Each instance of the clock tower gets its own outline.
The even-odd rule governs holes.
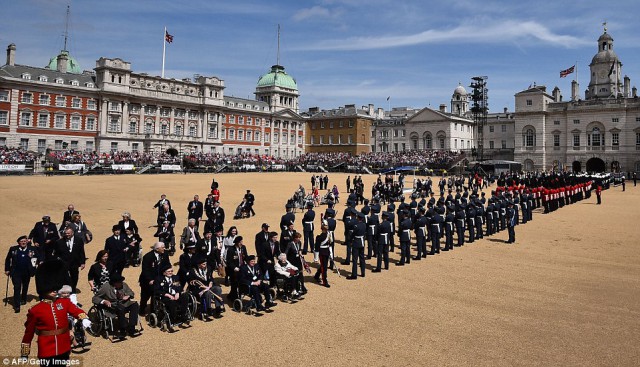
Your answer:
[[[594,56],[590,65],[590,82],[587,91],[586,99],[605,98],[615,98],[623,94],[623,89],[622,82],[620,77],[622,65],[613,49],[613,38],[607,32],[606,23],[604,23],[604,33],[598,38],[598,53]]]

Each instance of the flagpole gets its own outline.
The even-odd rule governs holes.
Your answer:
[[[166,42],[166,32],[167,34],[166,26],[164,27],[163,40],[163,45],[162,62],[162,66],[161,77],[164,78],[165,64],[165,60]]]

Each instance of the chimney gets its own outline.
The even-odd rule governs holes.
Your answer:
[[[378,108],[378,118],[382,118],[381,119],[385,117],[385,113],[383,108]]]
[[[574,101],[578,100],[579,98],[579,85],[577,81],[573,80],[571,84],[571,100]]]
[[[553,89],[552,94],[554,102],[560,102],[561,100],[560,94],[560,90],[557,86]]]
[[[444,113],[448,112],[446,110],[446,104],[440,104],[439,109],[440,112]]]
[[[637,97],[637,88],[634,86],[632,89],[632,97],[635,98]]]
[[[15,64],[15,54],[16,48],[15,44],[11,43],[7,48],[7,54],[6,61],[6,65],[14,66]]]
[[[375,108],[374,110],[374,105],[372,104],[368,104],[368,113],[370,116],[374,116]]]
[[[66,51],[61,51],[57,58],[57,71],[61,72],[62,73],[67,73],[68,57],[68,55]]]
[[[629,77],[625,75],[624,80],[624,96],[625,98],[629,98],[630,96],[630,79]]]
[[[503,111],[506,115],[508,112],[508,111],[507,107],[504,107]]]

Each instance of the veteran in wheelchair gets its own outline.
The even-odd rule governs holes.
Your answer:
[[[96,292],[92,299],[93,305],[88,313],[89,318],[92,322],[92,326],[89,330],[93,336],[103,335],[113,341],[111,336],[121,340],[126,338],[126,336],[135,337],[140,335],[142,331],[142,327],[136,329],[139,323],[139,306],[138,302],[134,301],[134,293],[124,281],[125,279],[121,274],[113,274],[108,283],[104,283]]]
[[[224,302],[222,295],[222,290],[220,286],[215,283],[212,273],[214,269],[209,269],[207,265],[207,259],[205,255],[196,256],[195,262],[196,266],[189,272],[188,281],[190,294],[197,300],[197,308],[196,312],[199,313],[201,319],[205,321],[210,321],[210,316],[217,318],[221,317],[221,313],[225,311]]]
[[[276,279],[277,297],[284,301],[300,299],[300,295],[299,291],[300,287],[300,278],[302,275],[299,269],[288,261],[286,253],[282,253],[278,255],[278,260],[274,266],[274,268],[276,275]]]
[[[183,293],[183,286],[180,282],[178,276],[173,274],[173,267],[169,264],[165,264],[162,270],[162,274],[154,281],[154,312],[147,315],[147,320],[151,327],[159,326],[163,330],[174,332],[176,326],[184,325],[188,326],[193,318],[197,304],[197,300],[187,291]]]
[[[238,273],[239,280],[238,283],[237,297],[234,301],[234,310],[238,312],[244,311],[249,315],[254,307],[257,312],[268,311],[277,304],[273,302],[274,294],[269,285],[269,280],[262,273],[260,269],[256,264],[256,259],[254,255],[247,256],[247,262],[239,268]],[[263,305],[262,295],[266,300],[265,304]]]

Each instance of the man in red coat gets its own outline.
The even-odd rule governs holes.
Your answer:
[[[71,342],[69,332],[68,314],[82,321],[83,327],[88,328],[91,324],[85,312],[74,304],[67,298],[57,298],[57,292],[69,279],[63,262],[59,260],[52,260],[43,263],[38,268],[36,274],[36,288],[42,300],[27,312],[27,320],[25,324],[25,331],[21,346],[21,355],[25,357],[29,356],[31,344],[34,334],[38,336],[37,342],[38,346],[38,358],[42,360],[48,360],[48,365],[62,365],[68,362],[71,348]]]

